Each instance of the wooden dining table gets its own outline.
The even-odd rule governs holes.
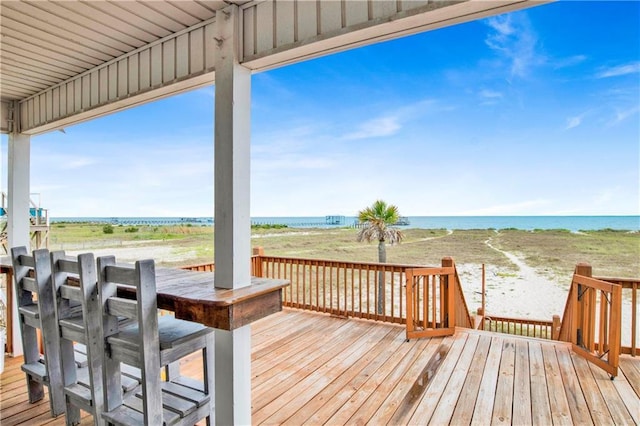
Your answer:
[[[233,330],[282,310],[282,289],[289,285],[289,280],[251,277],[251,284],[245,287],[232,289],[215,288],[215,273],[169,268],[156,268],[156,287],[158,308],[174,312],[176,318],[197,322],[215,328],[225,330]],[[135,288],[126,286],[119,286],[118,295],[122,297],[135,298]]]
[[[177,318],[201,323],[210,327],[225,330],[233,330],[282,310],[282,289],[289,285],[289,280],[252,277],[249,285],[241,288],[225,289],[215,287],[215,273],[162,267],[156,267],[156,287],[158,308],[173,312]],[[0,265],[2,272],[7,274],[8,281],[7,290],[8,301],[12,301],[13,285],[11,278],[13,269],[10,260],[7,256],[0,256]],[[119,286],[118,291],[120,297],[135,298],[135,287]]]

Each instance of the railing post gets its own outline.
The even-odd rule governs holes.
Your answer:
[[[561,323],[559,315],[553,315],[552,320],[552,334],[551,339],[554,340],[559,340],[561,325]]]
[[[264,255],[264,248],[259,246],[253,248],[252,251],[253,258],[252,259],[252,275],[258,277],[263,277],[262,262],[262,258]]]
[[[583,276],[592,277],[592,268],[590,264],[585,262],[581,262],[576,265],[575,270],[575,274]]]
[[[446,290],[445,295],[441,295],[444,301],[443,305],[446,309],[447,327],[456,327],[455,308],[455,297],[454,293],[455,287],[455,275],[451,275],[453,276],[453,280],[449,280],[449,276],[447,276],[446,281]],[[442,259],[442,267],[454,267],[454,259],[448,256],[443,258]]]
[[[590,341],[589,336],[584,334],[590,331],[584,329],[585,323],[590,317],[590,313],[585,311],[587,304],[585,298],[586,294],[583,294],[582,285],[578,284],[575,289],[574,302],[575,300],[573,321],[575,321],[575,329],[577,334],[572,335],[572,339],[573,343],[579,345],[583,345],[585,341]],[[592,277],[592,269],[591,265],[585,262],[581,262],[576,265],[574,274],[588,277]],[[584,318],[586,314],[588,318]]]

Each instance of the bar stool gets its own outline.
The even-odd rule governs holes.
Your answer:
[[[100,325],[88,313],[92,311],[98,311],[102,308],[97,293],[98,289],[95,258],[91,253],[82,254],[75,258],[66,256],[64,251],[51,252],[51,278],[55,300],[55,320],[58,325],[60,348],[60,366],[63,378],[63,391],[66,409],[66,425],[76,425],[80,423],[80,409],[92,414],[95,426],[105,424],[101,416],[104,399],[102,387],[102,355],[104,348]],[[140,383],[140,370],[131,369],[123,373],[121,380],[123,391],[127,394],[133,392]],[[88,362],[88,368],[79,369],[74,361],[74,341],[83,344]],[[77,277],[78,285],[69,284],[69,277]]]
[[[101,309],[91,312],[95,321],[102,325],[105,345],[103,371],[103,383],[105,395],[105,403],[103,417],[109,424],[120,425],[142,424],[149,425],[192,425],[206,417],[208,425],[214,420],[213,374],[214,365],[213,352],[214,338],[212,329],[199,324],[176,319],[168,315],[158,318],[154,260],[137,261],[134,268],[115,265],[115,257],[100,257],[97,261],[99,290]],[[198,350],[202,351],[204,382],[197,385],[181,377],[175,380],[161,382],[161,367],[168,365]],[[140,368],[142,380],[141,390],[128,398],[122,396],[120,380],[121,363]],[[117,297],[117,289],[119,285],[135,286],[137,299],[133,300]],[[134,325],[118,327],[118,315],[137,321]]]
[[[25,246],[11,248],[11,255],[14,272],[15,292],[18,309],[18,319],[24,354],[24,364],[20,367],[26,374],[28,396],[30,403],[34,403],[44,398],[44,386],[48,386],[50,411],[54,417],[64,413],[65,406],[62,391],[62,373],[60,367],[59,339],[55,320],[54,295],[50,284],[51,270],[49,251],[45,249],[35,250],[30,257]],[[43,351],[45,355],[41,358],[38,342],[37,329],[42,333]]]

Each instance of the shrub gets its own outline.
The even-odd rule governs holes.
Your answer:
[[[114,233],[114,229],[112,225],[111,224],[107,224],[103,226],[103,233],[106,234],[112,234]]]
[[[134,226],[129,226],[123,231],[126,233],[134,233],[139,231],[139,228],[138,228]]]
[[[252,224],[251,227],[253,229],[281,229],[288,228],[288,225],[284,224]]]

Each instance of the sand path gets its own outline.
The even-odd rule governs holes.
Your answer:
[[[489,315],[549,320],[555,315],[562,315],[566,301],[569,282],[564,286],[543,276],[516,254],[498,249],[492,245],[492,237],[484,242],[490,248],[500,253],[509,259],[518,269],[517,273],[505,273],[501,268],[494,265],[486,265],[486,310]],[[482,265],[476,264],[457,264],[464,292],[471,310],[477,309],[481,303]]]

